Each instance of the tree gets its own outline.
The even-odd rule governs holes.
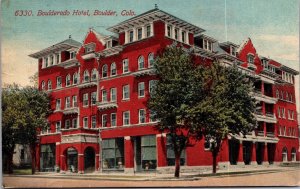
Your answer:
[[[255,101],[251,94],[253,86],[250,78],[238,70],[237,66],[229,67],[222,66],[219,62],[215,61],[211,66],[205,68],[204,73],[204,78],[206,82],[204,86],[205,94],[205,100],[199,102],[189,113],[191,120],[201,126],[200,129],[205,138],[207,144],[212,152],[213,162],[213,173],[216,173],[217,156],[221,148],[222,142],[229,134],[236,135],[242,134],[243,135],[254,129],[256,122],[254,115],[255,107]]]
[[[154,89],[151,93],[148,103],[148,108],[155,113],[155,118],[159,120],[159,123],[157,129],[162,132],[168,132],[171,139],[175,157],[175,177],[179,177],[180,171],[180,158],[182,151],[190,144],[190,138],[195,136],[196,127],[188,118],[187,114],[189,110],[195,103],[200,101],[202,97],[202,67],[197,66],[193,63],[192,58],[185,49],[181,47],[172,46],[167,47],[161,55],[156,58],[154,65],[158,79],[159,79]]]
[[[12,161],[15,144],[26,144],[30,146],[32,158],[32,172],[34,175],[35,169],[35,153],[37,137],[37,131],[48,125],[47,121],[47,117],[50,112],[50,101],[47,93],[43,91],[39,91],[37,88],[31,87],[20,88],[18,85],[14,84],[15,85],[9,85],[3,90],[2,95],[2,113],[3,117],[2,121],[3,145],[3,152],[6,156],[6,163],[8,172],[12,174]]]
[[[38,88],[38,72],[35,72],[34,75],[30,76],[29,79],[31,84],[36,88]]]

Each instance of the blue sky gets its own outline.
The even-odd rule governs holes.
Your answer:
[[[29,84],[29,76],[34,74],[37,70],[37,61],[27,55],[65,39],[70,35],[76,40],[82,42],[89,28],[92,27],[96,30],[101,33],[107,34],[106,28],[118,23],[129,18],[120,15],[121,10],[133,10],[136,14],[140,14],[148,10],[153,9],[155,4],[161,9],[198,26],[206,30],[206,33],[222,42],[228,40],[238,44],[249,37],[251,38],[259,54],[270,57],[299,71],[299,0],[187,0],[101,0],[26,0],[2,0],[1,5],[1,16],[2,40],[1,45],[2,79],[2,83],[10,83],[14,82],[24,85]],[[92,16],[88,17],[80,16],[54,16],[40,17],[36,16],[38,10],[48,11],[51,10],[68,10],[71,12],[77,10],[90,10],[91,14],[96,10],[113,10],[117,12],[119,16]],[[28,17],[23,17],[15,16],[15,10],[32,10],[35,16]]]

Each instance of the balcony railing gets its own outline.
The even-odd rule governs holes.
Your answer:
[[[257,131],[257,136],[264,136],[264,131]]]
[[[68,108],[65,108],[63,111],[63,113],[64,115],[77,114],[79,110],[78,107],[72,107]]]
[[[154,75],[155,73],[155,72],[154,68],[149,68],[145,69],[139,70],[133,73],[134,76],[139,77],[146,75]]]
[[[268,123],[277,123],[277,120],[274,114],[272,113],[268,113],[265,115],[263,115],[260,111],[256,111],[255,116],[258,122],[259,121],[260,121]]]
[[[87,88],[92,87],[97,85],[97,82],[96,81],[92,81],[90,82],[84,82],[78,85],[79,88]]]
[[[275,137],[275,133],[273,132],[268,132],[266,133],[267,137]]]
[[[248,63],[248,67],[247,65],[248,69],[255,70],[256,70],[257,66],[256,65],[252,63]]]
[[[100,111],[104,111],[102,110],[117,108],[118,106],[116,102],[99,102],[98,101],[97,106],[99,110]]]

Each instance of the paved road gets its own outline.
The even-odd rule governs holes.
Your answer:
[[[291,170],[286,170],[278,172],[259,173],[255,173],[239,175],[215,176],[205,177],[199,178],[199,180],[192,180],[187,181],[181,180],[175,181],[177,180],[154,181],[156,180],[146,181],[124,181],[102,180],[89,180],[62,178],[46,178],[26,177],[4,176],[4,185],[7,187],[150,187],[148,186],[157,187],[184,187],[189,186],[193,187],[200,186],[300,186],[300,169],[295,169]]]

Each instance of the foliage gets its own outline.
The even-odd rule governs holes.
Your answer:
[[[159,123],[157,129],[162,132],[169,132],[173,146],[176,162],[175,177],[179,177],[179,172],[180,168],[179,161],[181,152],[189,143],[189,138],[195,135],[194,124],[188,118],[188,112],[191,106],[202,99],[202,86],[201,67],[196,67],[193,63],[190,55],[181,47],[173,46],[166,48],[162,55],[156,59],[154,65],[157,76],[159,79],[154,89],[151,93],[151,96],[148,102],[148,108],[155,113],[154,117],[159,119]]]

